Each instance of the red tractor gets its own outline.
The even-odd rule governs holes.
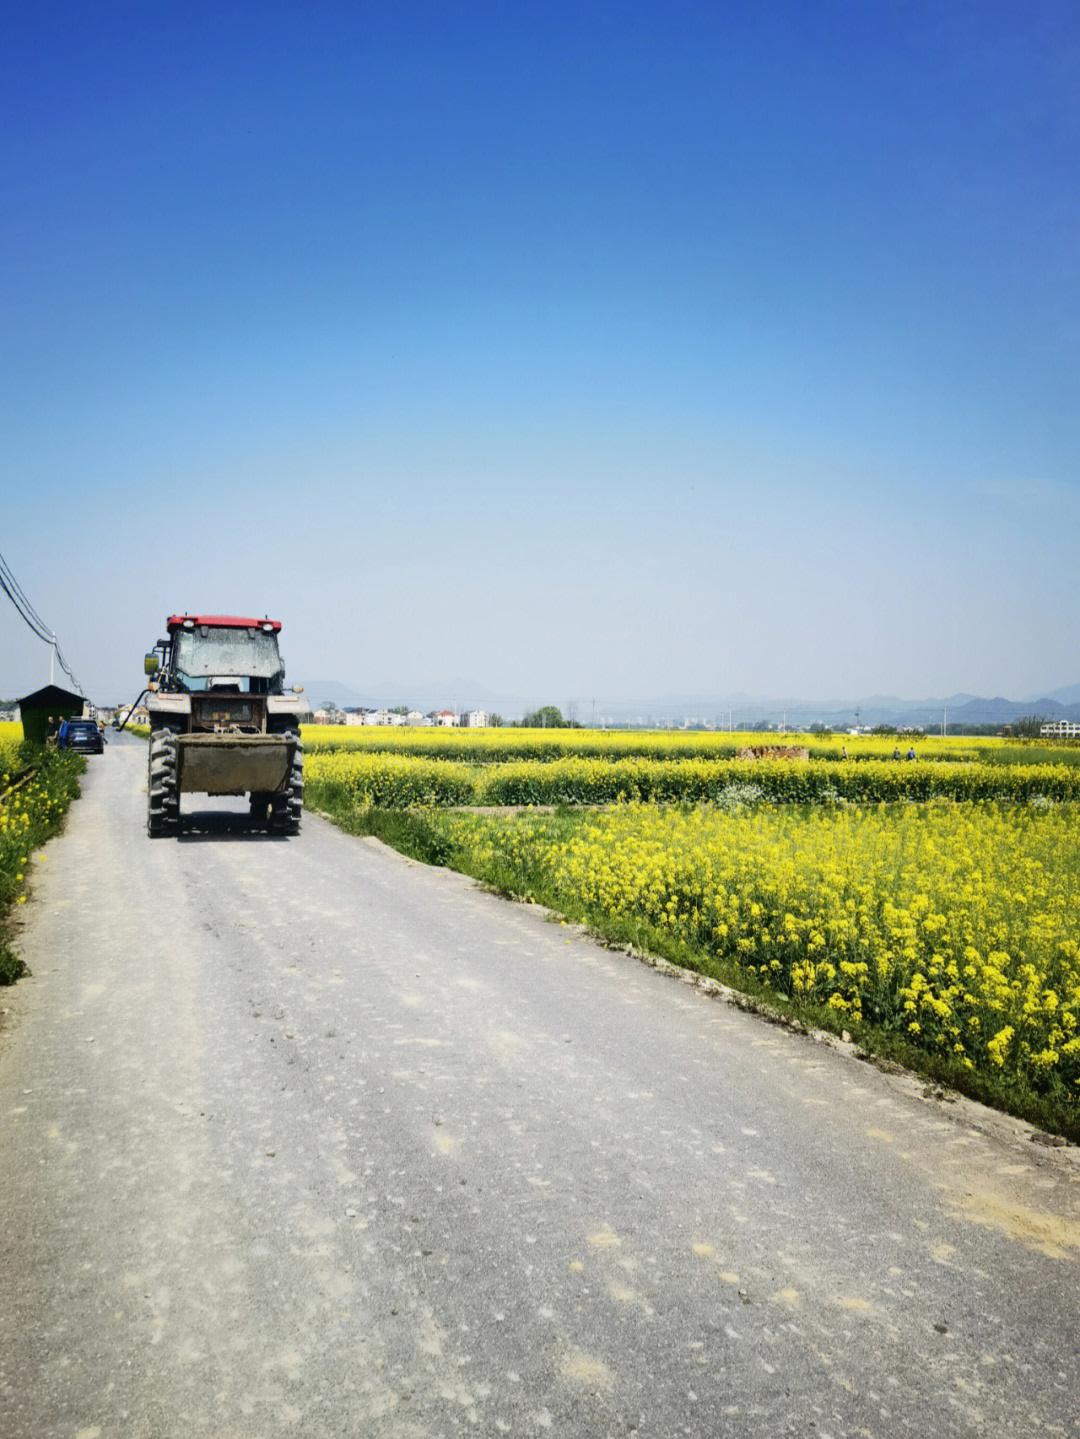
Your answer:
[[[252,822],[274,834],[293,835],[299,833],[303,801],[302,745],[299,726],[310,718],[310,708],[297,690],[284,690],[284,666],[278,648],[279,622],[267,619],[179,614],[167,619],[168,639],[160,640],[146,657],[145,670],[150,679],[147,706],[150,722],[147,828],[152,837],[180,832],[180,794],[249,795]]]

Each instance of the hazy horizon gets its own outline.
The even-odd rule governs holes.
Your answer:
[[[0,236],[4,317],[0,431],[4,487],[0,551],[92,699],[132,697],[165,614],[181,609],[274,615],[291,676],[336,674],[362,691],[410,675],[546,700],[663,693],[1037,697],[1079,679],[1080,611],[1073,592],[1080,507],[1080,292],[1075,223],[1080,193],[1080,10],[1055,6],[753,4],[502,7],[440,3],[102,8],[46,2],[6,12],[0,58],[7,224]],[[0,692],[23,693],[49,681],[49,654],[0,594]]]

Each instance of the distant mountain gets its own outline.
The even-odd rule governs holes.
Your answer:
[[[581,699],[573,701],[574,717],[583,724],[667,727],[689,722],[724,727],[730,722],[735,729],[766,723],[802,730],[816,724],[847,730],[857,722],[868,728],[883,724],[920,726],[937,730],[944,720],[950,725],[1001,726],[1031,714],[1080,722],[1080,687],[1078,683],[1039,698],[1012,700],[999,696],[988,698],[967,693],[912,701],[889,695],[873,695],[854,700],[814,700],[754,696],[743,692],[726,696],[686,692],[635,700]],[[338,680],[304,681],[305,696],[315,709],[329,702],[340,708],[373,708],[404,703],[423,711],[435,708],[467,709],[481,708],[513,720],[544,703],[555,703],[566,713],[570,703],[565,696],[543,695],[527,699],[498,692],[472,680],[441,684],[432,680],[413,685],[381,684],[362,692]]]
[[[606,723],[663,726],[696,719],[725,726],[729,721],[736,730],[761,723],[784,724],[791,729],[804,729],[816,724],[844,730],[858,724],[871,728],[880,725],[906,725],[937,729],[944,723],[1000,727],[1030,714],[1080,721],[1080,707],[1046,697],[1035,700],[1012,701],[1001,697],[986,698],[959,692],[944,699],[903,700],[895,696],[874,695],[856,700],[809,701],[796,698],[783,699],[758,697],[672,696],[630,704],[597,702],[597,712],[605,717]]]
[[[1027,704],[1008,700],[1002,697],[996,697],[988,699],[980,697],[970,697],[965,703],[948,707],[948,719],[955,723],[984,725],[1003,724],[1034,712]]]
[[[1042,715],[1050,719],[1061,719],[1073,721],[1080,719],[1080,704],[1070,705],[1055,701],[1048,697],[1020,702],[1006,700],[1000,697],[992,699],[974,699],[954,712],[950,709],[949,718],[959,723],[982,724],[1005,724],[1027,716]]]

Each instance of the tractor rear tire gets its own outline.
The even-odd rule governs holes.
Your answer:
[[[148,759],[148,796],[147,825],[148,833],[152,838],[175,834],[179,831],[178,759],[177,731],[166,727],[155,731],[150,735]]]
[[[300,831],[303,802],[303,751],[302,740],[298,729],[291,729],[285,732],[287,737],[294,741],[294,751],[289,775],[285,785],[271,796],[270,803],[269,829],[272,834],[283,835],[297,835]]]

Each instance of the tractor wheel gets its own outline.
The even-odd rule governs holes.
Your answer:
[[[148,797],[147,828],[151,838],[178,832],[179,826],[178,761],[177,733],[168,727],[152,732],[149,742],[148,767]]]
[[[256,828],[265,828],[268,824],[270,808],[272,801],[272,794],[267,792],[252,792],[249,797],[249,812],[252,825]]]
[[[303,752],[301,736],[298,729],[290,729],[284,733],[295,742],[293,758],[288,779],[282,789],[271,795],[269,827],[272,834],[295,835],[299,833],[303,806]]]

